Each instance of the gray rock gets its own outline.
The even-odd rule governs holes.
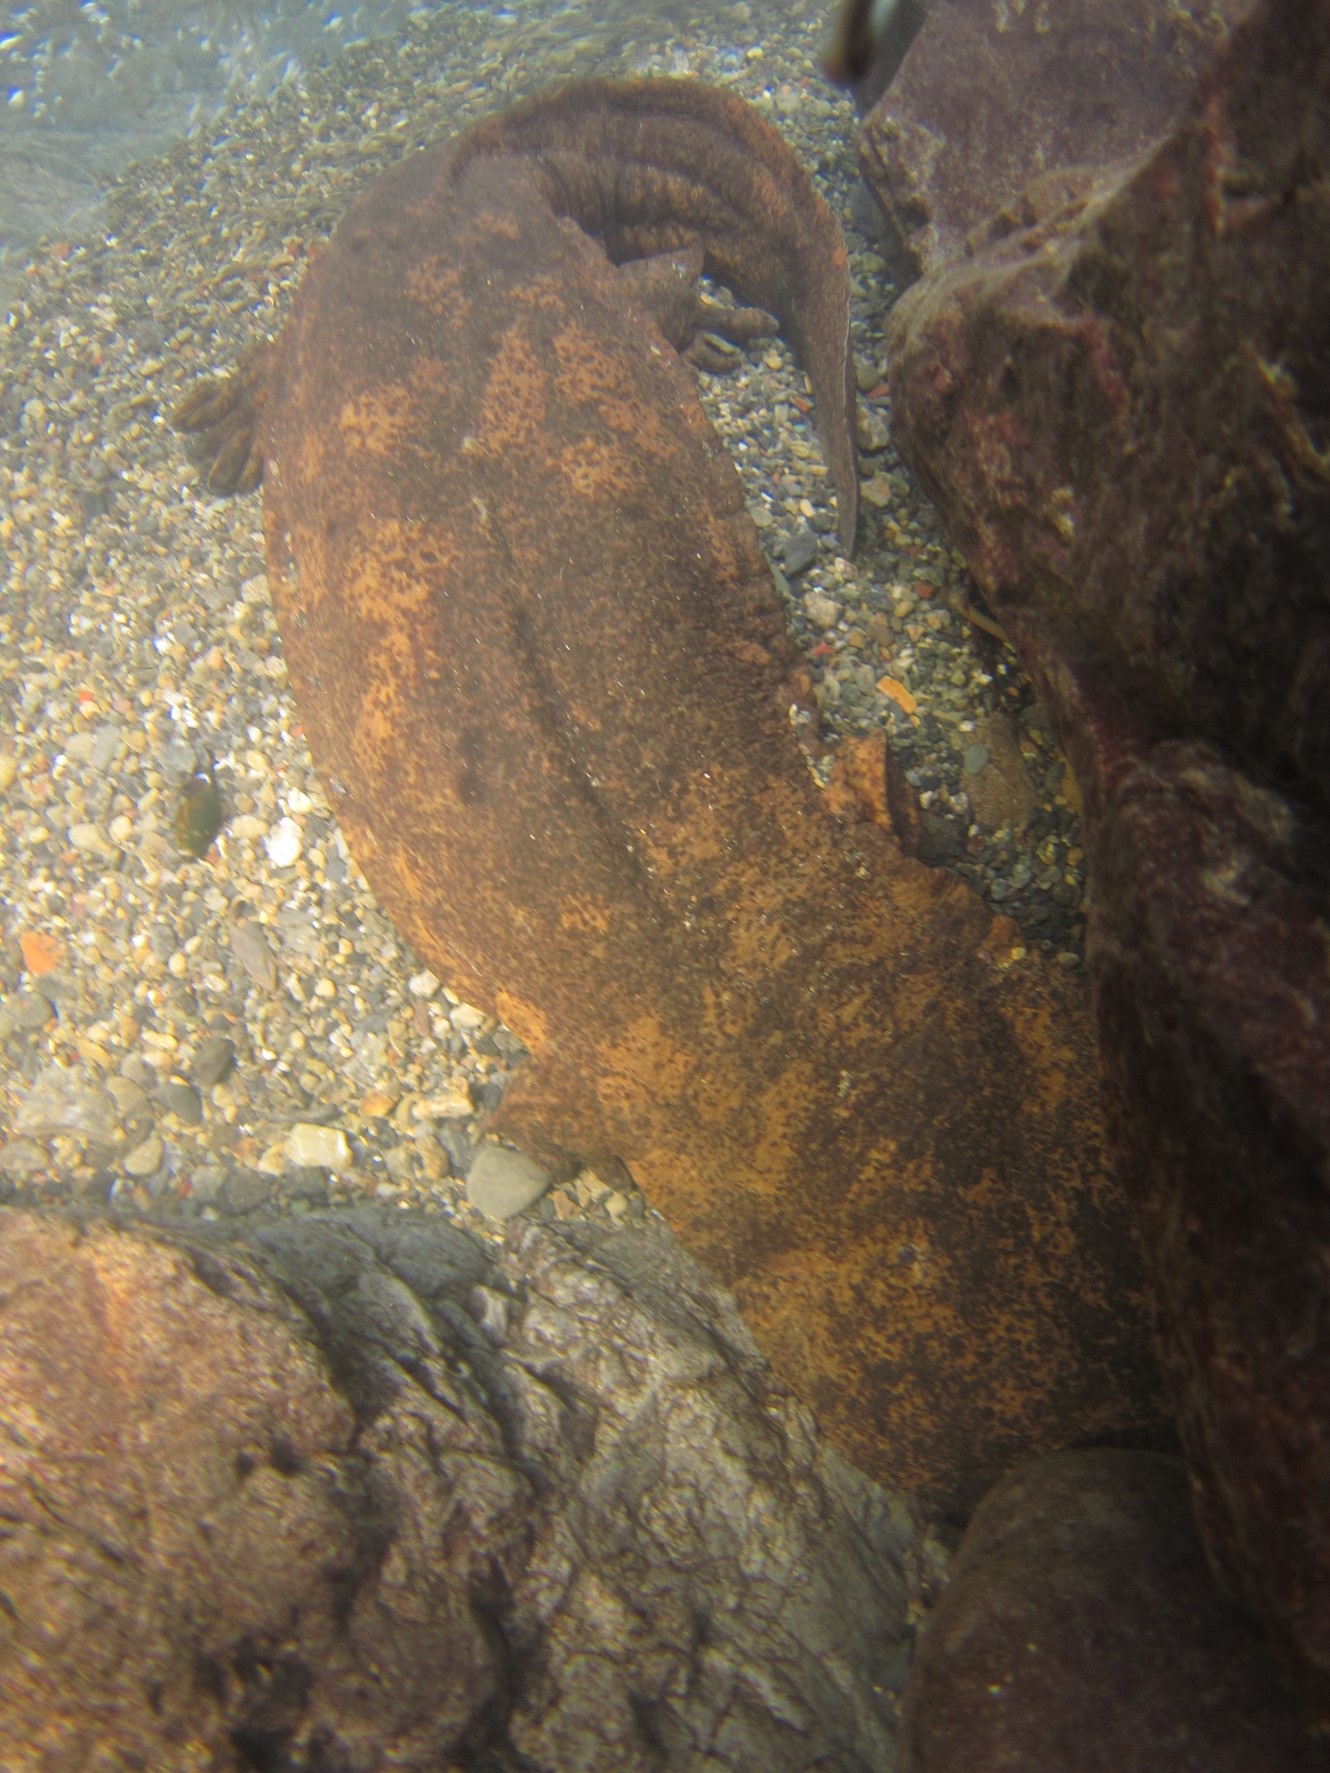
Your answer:
[[[123,729],[114,724],[108,723],[100,726],[93,732],[88,761],[92,767],[100,772],[108,770],[115,759],[123,738]]]
[[[809,619],[818,627],[824,629],[832,628],[841,617],[842,607],[838,600],[821,591],[809,591],[804,598],[804,607]]]
[[[26,1177],[36,1174],[46,1167],[49,1161],[44,1147],[32,1139],[20,1138],[5,1141],[0,1147],[0,1173],[11,1176]]]
[[[811,1419],[771,1377],[735,1309],[663,1230],[575,1236],[527,1223],[496,1253],[438,1216],[368,1208],[230,1228],[135,1232],[113,1223],[0,1213],[0,1432],[14,1453],[0,1477],[9,1530],[0,1540],[0,1577],[15,1610],[1,1646],[0,1766],[25,1765],[39,1736],[51,1767],[85,1767],[96,1754],[126,1765],[176,1766],[185,1734],[212,1766],[231,1768],[255,1717],[304,1764],[381,1766],[388,1745],[402,1773],[431,1773],[484,1745],[484,1765],[548,1773],[705,1773],[758,1767],[765,1773],[882,1773],[893,1764],[895,1674],[907,1636],[904,1564],[914,1556],[914,1528],[904,1509],[817,1441]],[[250,1682],[255,1644],[299,1678]],[[115,1362],[104,1360],[108,1299],[120,1333]],[[136,1545],[132,1567],[105,1555],[106,1543]],[[40,1397],[41,1435],[15,1434]],[[47,1505],[40,1520],[20,1500],[35,1488]],[[211,1666],[242,1673],[201,1682]]]
[[[785,539],[782,564],[787,579],[794,579],[800,576],[812,566],[819,556],[820,546],[817,536],[808,527],[800,527]]]
[[[80,763],[86,763],[90,756],[92,745],[92,734],[87,732],[76,732],[69,735],[65,741],[64,748],[66,757]]]
[[[275,965],[263,926],[253,919],[243,918],[233,924],[230,933],[230,944],[234,956],[250,979],[264,990],[275,990],[277,978]]]
[[[288,1198],[307,1204],[326,1205],[329,1195],[328,1178],[326,1170],[313,1166],[306,1166],[292,1169],[283,1177],[283,1191]]]
[[[271,1199],[273,1184],[272,1179],[250,1168],[241,1168],[228,1175],[216,1190],[214,1196],[220,1206],[234,1214],[245,1214]]]
[[[157,959],[165,961],[174,953],[178,945],[178,933],[171,923],[161,920],[153,923],[147,933],[147,945]]]
[[[137,1052],[130,1052],[121,1063],[118,1073],[121,1077],[135,1084],[146,1097],[155,1089],[158,1081],[157,1074]]]
[[[177,1078],[171,1078],[164,1081],[157,1092],[159,1101],[182,1121],[190,1125],[199,1125],[202,1119],[202,1103],[198,1092],[192,1085]]]
[[[126,1123],[151,1118],[152,1110],[150,1098],[140,1084],[130,1077],[113,1073],[106,1080],[106,1089],[114,1100],[122,1118]]]
[[[160,755],[160,768],[168,780],[180,780],[191,776],[200,765],[201,758],[193,744],[181,739],[172,739],[163,745]]]
[[[444,1119],[433,1124],[433,1134],[446,1155],[452,1173],[463,1177],[469,1169],[475,1150],[475,1137],[472,1123],[454,1119]]]
[[[122,1160],[124,1170],[131,1177],[142,1179],[153,1175],[160,1169],[164,1154],[163,1140],[157,1135],[152,1134],[130,1150]]]
[[[502,1146],[486,1145],[479,1150],[471,1161],[466,1184],[467,1198],[478,1210],[495,1219],[505,1219],[522,1212],[540,1198],[549,1188],[552,1178],[549,1170],[528,1155]]]
[[[31,1032],[43,1027],[52,1019],[53,1007],[49,1000],[39,992],[28,989],[21,989],[7,998],[5,1006],[15,1028]]]
[[[77,1073],[52,1063],[42,1071],[25,1096],[14,1117],[15,1133],[41,1138],[62,1134],[80,1136],[99,1144],[109,1144],[115,1137],[119,1127],[116,1104],[105,1090],[87,1082]]]
[[[233,1041],[225,1035],[217,1035],[206,1038],[197,1048],[190,1069],[193,1080],[200,1089],[206,1090],[225,1080],[234,1068],[236,1060],[236,1051]]]
[[[227,1178],[227,1173],[222,1165],[201,1165],[190,1175],[188,1181],[188,1197],[200,1205],[211,1205],[217,1198]]]

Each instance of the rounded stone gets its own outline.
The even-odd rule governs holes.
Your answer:
[[[506,1147],[487,1145],[477,1153],[468,1170],[466,1189],[468,1202],[491,1218],[504,1219],[514,1216],[534,1204],[548,1189],[552,1180],[550,1172],[533,1158]]]
[[[130,1177],[145,1178],[154,1174],[160,1167],[164,1152],[163,1141],[158,1135],[152,1134],[126,1154],[123,1163],[124,1170]]]

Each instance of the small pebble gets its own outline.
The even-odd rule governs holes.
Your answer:
[[[289,1196],[312,1205],[324,1205],[329,1198],[328,1181],[324,1169],[306,1165],[289,1172],[285,1179],[285,1191]]]
[[[353,1160],[351,1150],[344,1134],[340,1129],[298,1121],[290,1128],[285,1143],[286,1163],[296,1167],[313,1167],[336,1170],[350,1169]]]
[[[234,1214],[248,1212],[268,1201],[272,1195],[272,1184],[270,1179],[249,1168],[243,1168],[226,1177],[218,1189],[215,1197],[226,1210]]]
[[[34,1175],[47,1167],[49,1160],[43,1146],[31,1139],[19,1138],[5,1141],[0,1147],[0,1172],[10,1176],[27,1177]]]
[[[797,578],[812,567],[820,554],[820,545],[817,537],[809,528],[801,527],[785,540],[782,562],[787,579]]]
[[[114,761],[120,748],[123,737],[123,730],[118,726],[109,723],[98,728],[93,735],[88,760],[92,767],[100,772],[106,772]]]
[[[398,1098],[394,1093],[381,1089],[371,1089],[361,1099],[359,1105],[360,1114],[368,1118],[381,1118],[390,1115],[396,1105]]]
[[[419,1099],[411,1104],[411,1115],[414,1120],[467,1119],[474,1113],[474,1106],[469,1092],[465,1084],[461,1080],[450,1089]]]
[[[165,1107],[187,1125],[199,1125],[203,1117],[201,1100],[198,1091],[190,1084],[178,1078],[170,1078],[163,1082],[158,1092],[158,1099]]]
[[[200,1165],[188,1179],[188,1194],[200,1204],[209,1204],[216,1200],[228,1173],[219,1165]]]
[[[164,1153],[163,1141],[157,1134],[151,1134],[126,1154],[122,1162],[122,1167],[129,1176],[139,1179],[151,1176],[160,1168]]]
[[[833,628],[840,618],[843,606],[834,598],[822,592],[810,591],[804,595],[804,607],[810,621],[820,629]]]
[[[97,824],[90,822],[80,822],[70,826],[67,834],[71,846],[82,853],[98,856],[104,856],[112,853],[112,847]]]
[[[15,1027],[31,1032],[46,1026],[52,1019],[54,1013],[51,1002],[41,993],[25,988],[14,993],[5,1001]]]
[[[263,927],[256,920],[244,919],[232,926],[230,937],[232,951],[250,978],[269,992],[276,986],[276,969]]]
[[[127,1122],[151,1117],[151,1102],[148,1094],[141,1085],[127,1076],[112,1074],[106,1078],[105,1088],[115,1102],[122,1117]]]
[[[231,1038],[217,1034],[203,1041],[196,1050],[191,1068],[191,1075],[198,1088],[207,1090],[220,1083],[229,1076],[236,1063],[236,1050]]]
[[[302,844],[301,828],[293,818],[282,818],[273,825],[265,838],[264,846],[272,866],[280,868],[292,865],[301,854]]]

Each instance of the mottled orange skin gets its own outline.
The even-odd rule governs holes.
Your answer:
[[[786,147],[740,102],[694,83],[591,84],[503,115],[385,175],[355,206],[310,271],[265,370],[262,445],[270,584],[303,723],[344,832],[378,897],[423,959],[470,1000],[496,1011],[532,1048],[493,1124],[546,1155],[619,1156],[690,1245],[734,1288],[771,1359],[856,1461],[880,1477],[954,1503],[1017,1453],[1098,1435],[1156,1434],[1161,1420],[1127,1213],[1105,1166],[1090,1036],[1077,993],[1018,947],[1016,931],[955,880],[912,861],[847,795],[838,815],[817,787],[791,725],[800,674],[735,473],[699,406],[692,378],[595,239],[559,213],[571,191],[616,258],[698,245],[745,296],[775,310],[812,367],[827,436],[846,430],[845,261],[837,227]]]

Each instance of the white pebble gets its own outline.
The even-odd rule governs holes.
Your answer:
[[[412,996],[428,1000],[439,992],[441,981],[429,970],[423,970],[408,978],[408,990]]]
[[[344,1133],[340,1129],[308,1123],[295,1123],[289,1130],[286,1142],[286,1156],[289,1163],[297,1168],[309,1166],[340,1170],[351,1168],[352,1154]]]
[[[286,803],[289,812],[294,815],[301,815],[308,814],[312,809],[313,803],[311,798],[304,790],[297,788],[293,788],[286,794]]]
[[[265,839],[265,847],[270,861],[274,867],[287,867],[294,863],[301,853],[302,844],[300,827],[292,818],[282,818],[271,827]]]
[[[433,1095],[419,1099],[411,1105],[411,1117],[416,1120],[449,1119],[468,1119],[474,1112],[473,1103],[464,1083],[455,1082],[451,1087]]]
[[[77,822],[68,828],[68,839],[73,848],[85,854],[106,855],[111,847],[100,829],[94,822]]]

